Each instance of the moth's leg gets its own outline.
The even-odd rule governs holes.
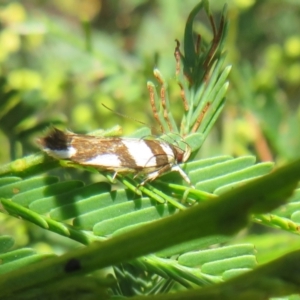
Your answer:
[[[118,174],[117,170],[116,172],[114,172],[112,179],[113,183],[114,181],[115,183],[116,177]]]
[[[137,172],[133,177],[133,179],[135,179],[141,175],[143,173],[141,172]]]
[[[115,184],[117,183],[116,178],[118,174],[118,172],[116,171],[112,174],[108,173],[107,175],[106,173],[106,178],[108,179],[110,184]]]
[[[139,187],[144,185],[148,180],[147,177],[146,179],[142,181],[142,182],[137,185],[136,189],[139,189]],[[142,172],[137,172],[133,177],[133,179],[136,179],[138,177],[142,174],[144,173]]]
[[[146,182],[155,180],[157,178],[162,174],[166,172],[171,169],[171,165],[169,164],[168,164],[164,166],[159,169],[152,172],[148,174],[147,175],[146,179],[142,182],[141,181],[140,185],[144,185]]]
[[[179,173],[184,180],[193,188],[195,188],[191,183],[191,182],[187,174],[181,169],[179,165],[175,165],[171,166],[172,165],[168,164],[157,170],[148,174],[145,180],[140,183],[139,185],[144,185],[146,182],[155,180],[157,178],[162,174],[170,170],[171,172],[174,171],[179,172]]]
[[[179,173],[184,180],[193,188],[195,188],[191,183],[191,182],[187,174],[181,169],[179,165],[175,165],[171,167],[171,171],[175,171],[179,172]]]

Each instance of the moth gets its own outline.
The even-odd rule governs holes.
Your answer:
[[[144,185],[146,182],[154,180],[162,174],[168,171],[177,171],[188,184],[191,185],[190,179],[178,164],[186,162],[189,157],[191,152],[188,146],[185,150],[164,141],[149,139],[128,138],[108,137],[100,137],[89,135],[77,134],[70,132],[64,132],[56,128],[52,128],[48,135],[38,140],[39,146],[49,155],[60,160],[68,160],[74,163],[84,166],[90,166],[103,171],[110,171],[114,172],[114,179],[118,173],[125,174],[132,173],[136,175],[144,175],[145,179],[140,185]]]

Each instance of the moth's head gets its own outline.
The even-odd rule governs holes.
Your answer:
[[[190,156],[191,152],[191,149],[187,144],[185,150],[182,149],[178,147],[176,147],[176,159],[177,163],[183,163],[187,161]]]

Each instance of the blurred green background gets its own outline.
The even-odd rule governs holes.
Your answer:
[[[146,84],[147,80],[153,80],[152,69],[158,67],[169,83],[171,99],[174,103],[175,115],[180,108],[179,88],[175,84],[174,39],[182,39],[186,18],[198,0],[159,0],[155,1],[137,0],[107,1],[86,0],[50,1],[29,1],[1,1],[0,12],[0,74],[1,78],[0,95],[0,141],[2,146],[0,150],[0,162],[4,163],[37,150],[34,140],[50,124],[64,124],[69,129],[76,132],[86,132],[101,128],[107,129],[116,124],[121,124],[125,135],[142,126],[133,121],[115,115],[103,107],[102,102],[116,111],[135,118],[152,126],[153,121]],[[296,157],[300,149],[298,129],[300,124],[299,96],[300,88],[300,2],[296,0],[227,0],[230,24],[227,42],[228,63],[233,66],[227,107],[218,123],[203,147],[200,156],[205,157],[218,154],[242,155],[254,153],[261,160],[274,160],[281,163]],[[211,34],[206,16],[200,14],[195,29],[207,39]],[[211,0],[211,7],[217,18],[225,2]]]
[[[174,103],[174,114],[180,116],[181,105],[180,92],[175,80],[174,39],[182,40],[185,23],[189,13],[199,0],[135,0],[109,1],[85,0],[45,1],[39,0],[5,1],[1,0],[0,8],[0,163],[4,164],[12,160],[39,151],[34,139],[44,134],[49,124],[60,125],[72,131],[85,133],[100,128],[107,129],[119,123],[123,128],[123,134],[129,134],[141,127],[139,123],[117,116],[103,107],[101,102],[118,112],[155,126],[150,106],[146,84],[149,79],[155,82],[152,72],[154,67],[158,67],[168,82],[170,97]],[[221,116],[199,153],[199,157],[208,157],[221,154],[226,154],[235,156],[253,154],[261,161],[273,160],[280,165],[300,155],[300,108],[299,104],[300,86],[300,0],[210,0],[211,8],[217,20],[226,1],[228,6],[229,30],[227,40],[227,64],[232,65],[227,103]],[[205,14],[199,14],[194,28],[206,39],[212,38],[209,23]]]

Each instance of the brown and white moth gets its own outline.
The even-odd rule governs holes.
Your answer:
[[[187,161],[191,152],[188,146],[185,151],[178,147],[163,141],[148,139],[128,138],[106,137],[100,137],[89,135],[77,134],[69,132],[64,132],[57,129],[53,128],[48,135],[37,140],[41,147],[47,154],[57,159],[70,161],[83,166],[90,166],[101,170],[114,171],[114,179],[118,173],[133,173],[137,175],[143,174],[146,178],[141,184],[142,186],[145,182],[154,180],[162,174],[168,171],[175,171],[179,172],[183,179],[191,186],[191,183],[188,177],[178,164]]]

